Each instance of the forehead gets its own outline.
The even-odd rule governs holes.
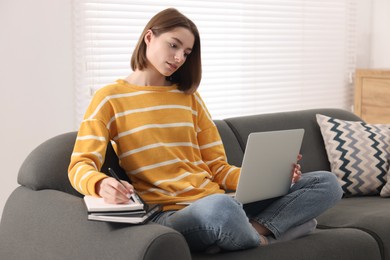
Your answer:
[[[195,38],[192,32],[189,30],[183,27],[177,27],[172,30],[164,33],[162,35],[166,36],[165,37],[180,41],[184,48],[192,49],[194,44]]]

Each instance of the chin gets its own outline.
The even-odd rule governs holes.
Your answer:
[[[164,72],[162,73],[160,72],[163,76],[168,77],[172,76],[174,73],[175,72]]]

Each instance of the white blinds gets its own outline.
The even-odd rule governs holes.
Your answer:
[[[129,62],[131,54],[141,32],[148,21],[154,14],[168,7],[175,7],[186,15],[196,23],[201,34],[202,48],[203,78],[199,90],[214,118],[221,118],[251,114],[321,107],[351,108],[353,95],[350,79],[355,68],[355,32],[356,0],[244,0],[240,1],[226,0],[166,1],[138,0],[73,0],[74,40],[74,62],[76,93],[76,119],[79,124],[90,99],[93,91],[131,73]]]

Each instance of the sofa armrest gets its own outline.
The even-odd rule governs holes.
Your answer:
[[[54,137],[47,140],[35,148],[26,158],[20,168],[18,176],[18,183],[33,190],[52,189],[65,192],[76,196],[83,197],[71,185],[67,174],[71,156],[76,138],[78,132],[69,132]],[[128,177],[120,166],[118,158],[110,142],[108,144],[105,157],[105,161],[101,169],[102,172],[107,173],[110,166],[112,168],[118,173],[122,179],[129,181]]]
[[[29,154],[20,167],[18,175],[18,183],[33,190],[38,190],[51,189],[61,191],[81,197],[83,196],[72,187],[68,178],[67,171],[76,138],[77,132],[69,132],[49,139],[38,146]]]
[[[46,190],[34,191],[28,188],[21,186],[14,191],[9,198],[4,209],[0,229],[0,250],[2,259],[191,259],[190,253],[184,237],[179,233],[169,228],[156,224],[151,223],[143,225],[133,226],[124,224],[88,221],[86,208],[81,198],[62,192],[54,190]]]

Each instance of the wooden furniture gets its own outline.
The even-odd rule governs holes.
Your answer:
[[[363,119],[365,122],[374,124],[379,123],[390,123],[390,70],[380,70],[358,69],[357,68],[355,78],[355,88],[354,109],[354,113]]]

